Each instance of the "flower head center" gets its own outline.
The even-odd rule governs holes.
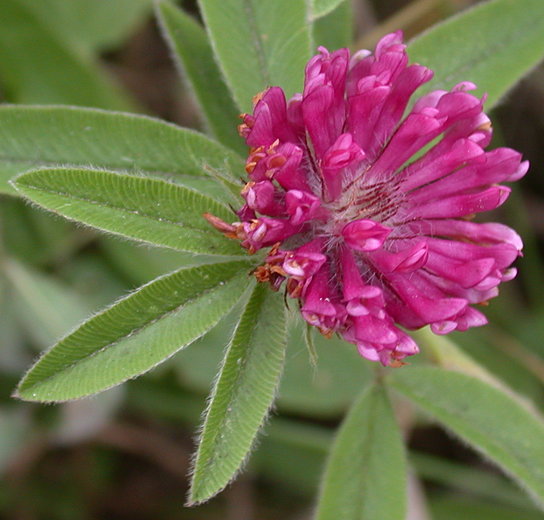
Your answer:
[[[328,213],[328,221],[316,222],[314,233],[318,236],[328,237],[341,235],[342,229],[349,223],[360,219],[371,220],[377,223],[387,225],[398,212],[402,205],[403,195],[399,187],[399,183],[389,178],[385,179],[368,181],[365,177],[367,168],[361,168],[358,172],[345,182],[341,193],[337,199],[323,204]]]

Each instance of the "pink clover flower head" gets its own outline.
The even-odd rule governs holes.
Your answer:
[[[322,46],[306,67],[304,91],[287,101],[281,87],[271,87],[255,98],[253,114],[244,114],[239,129],[251,150],[245,167],[250,180],[241,192],[246,204],[237,212],[239,220],[230,225],[208,214],[207,219],[224,234],[239,241],[251,253],[270,247],[265,263],[254,271],[258,281],[269,282],[276,291],[284,284],[287,295],[299,300],[303,318],[327,336],[336,333],[355,345],[363,357],[390,366],[402,366],[404,358],[419,352],[416,343],[403,331],[429,325],[434,333],[443,334],[485,324],[487,318],[473,306],[497,296],[499,284],[516,276],[511,264],[521,253],[522,243],[516,232],[501,224],[472,222],[473,215],[498,208],[508,197],[511,190],[499,183],[520,179],[529,167],[518,152],[507,148],[484,151],[491,138],[491,123],[483,111],[483,101],[468,92],[476,87],[468,82],[456,85],[450,91],[438,90],[422,96],[409,109],[409,101],[416,88],[431,79],[432,71],[418,64],[409,65],[401,31],[382,37],[373,54],[364,50],[352,56],[346,48],[331,53]]]

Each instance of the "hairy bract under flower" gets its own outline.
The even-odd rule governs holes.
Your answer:
[[[228,236],[239,240],[250,253],[270,247],[265,263],[255,270],[256,278],[278,290],[283,284],[288,295],[299,300],[302,317],[326,336],[336,333],[355,344],[363,357],[396,367],[402,359],[419,351],[416,343],[401,329],[415,329],[428,325],[437,335],[483,325],[487,318],[473,306],[497,296],[499,283],[513,278],[516,270],[510,267],[523,246],[517,233],[502,224],[472,222],[474,215],[499,207],[508,197],[510,189],[498,183],[520,179],[529,168],[518,152],[507,148],[484,151],[491,138],[491,123],[483,111],[483,101],[468,92],[476,87],[470,83],[457,84],[450,91],[436,90],[408,104],[415,89],[432,78],[432,71],[418,64],[410,65],[400,31],[383,37],[373,53],[363,50],[351,56],[346,48],[331,53],[322,46],[306,66],[304,91],[287,101],[281,87],[272,87],[255,97],[253,114],[244,114],[239,129],[250,149],[245,169],[250,179],[241,192],[245,202],[235,223],[226,223],[208,214],[208,221]]]

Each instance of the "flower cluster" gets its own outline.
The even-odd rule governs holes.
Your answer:
[[[483,110],[483,101],[468,92],[476,86],[463,82],[449,91],[439,90],[423,95],[409,108],[409,100],[416,88],[431,79],[432,71],[418,64],[410,65],[400,31],[381,38],[374,54],[363,50],[351,56],[346,48],[331,53],[322,47],[306,66],[304,91],[287,101],[281,87],[270,87],[256,98],[253,114],[244,114],[239,129],[251,150],[245,167],[250,180],[241,191],[246,204],[237,212],[238,221],[230,224],[208,215],[210,223],[253,253],[263,248],[270,248],[264,264],[255,271],[256,278],[277,290],[285,282],[287,295],[299,300],[302,317],[326,336],[337,333],[356,346],[363,357],[397,367],[403,358],[418,352],[417,344],[400,328],[415,329],[428,325],[438,335],[487,323],[485,316],[472,305],[483,304],[497,295],[500,282],[512,279],[516,270],[509,267],[523,248],[520,238],[512,229],[497,223],[473,223],[473,215],[499,207],[508,197],[510,189],[497,183],[521,179],[529,167],[516,151],[506,148],[484,151],[491,138],[491,124]]]

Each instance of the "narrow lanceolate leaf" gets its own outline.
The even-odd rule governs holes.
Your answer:
[[[22,380],[15,395],[25,400],[50,402],[70,400],[99,392],[146,372],[198,338],[215,325],[232,307],[242,295],[248,284],[247,273],[250,268],[250,263],[241,261],[209,265],[179,270],[154,280],[91,318],[55,345],[39,359]]]
[[[404,520],[406,512],[406,461],[400,432],[395,420],[391,405],[383,387],[376,385],[366,389],[355,403],[341,426],[332,448],[325,472],[315,520]]]
[[[8,179],[18,173],[34,168],[57,166],[104,168],[108,170],[139,175],[149,174],[162,176],[186,183],[197,178],[201,189],[208,191],[209,187],[218,185],[215,181],[207,178],[207,171],[211,169],[219,175],[236,180],[244,169],[243,161],[237,154],[201,134],[150,117],[71,107],[38,107],[4,106],[0,108],[0,192],[14,192],[7,183]],[[218,194],[225,190],[219,186]]]
[[[240,110],[251,111],[251,98],[267,87],[277,85],[281,86],[288,96],[301,91],[305,64],[309,58],[312,46],[309,25],[307,21],[307,8],[305,0],[276,0],[272,2],[259,0],[198,0],[206,24],[217,59]]]
[[[421,92],[437,89],[449,89],[454,85],[463,81],[470,81],[478,85],[480,94],[487,92],[488,98],[486,106],[490,108],[495,105],[504,94],[544,58],[544,3],[540,0],[494,0],[480,4],[454,17],[428,31],[411,43],[409,49],[411,60],[418,62],[434,70],[435,74],[434,79],[422,88]]]
[[[442,424],[499,466],[533,496],[540,504],[544,503],[544,420],[539,414],[511,395],[474,377],[433,367],[420,367],[396,371],[389,377],[389,383],[397,390]]]
[[[279,295],[260,285],[255,290],[237,327],[225,357],[219,378],[212,393],[211,401],[205,420],[196,459],[189,501],[192,505],[207,500],[223,489],[232,479],[247,457],[256,436],[274,399],[284,361],[286,344],[286,323],[284,303]]]
[[[21,194],[45,208],[63,216],[99,229],[152,244],[190,252],[217,255],[240,255],[242,250],[238,244],[219,233],[204,219],[203,214],[207,212],[226,220],[232,220],[232,213],[224,206],[192,190],[162,180],[127,175],[99,170],[81,169],[45,169],[31,171],[16,178],[13,184]]]
[[[173,5],[168,1],[160,1],[157,5],[157,14],[165,36],[176,61],[181,67],[184,75],[190,84],[199,104],[207,126],[218,140],[224,144],[240,152],[245,152],[246,148],[237,131],[238,113],[228,89],[214,60],[213,51],[205,31],[193,18],[180,9]]]
[[[311,10],[312,18],[315,19],[320,18],[328,14],[338,7],[341,3],[346,2],[347,4],[347,0],[310,0],[311,4]]]

